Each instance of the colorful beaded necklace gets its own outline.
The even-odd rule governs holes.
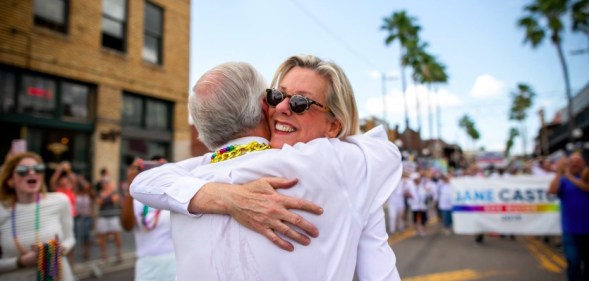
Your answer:
[[[221,149],[214,152],[211,157],[211,163],[215,163],[231,159],[245,154],[254,151],[259,151],[269,149],[272,147],[267,144],[261,144],[255,141],[253,141],[245,145],[231,145],[227,147]]]
[[[17,233],[16,222],[16,199],[13,203],[11,214],[12,234],[14,242],[17,248],[23,255],[26,251],[18,239]],[[36,203],[35,212],[35,243],[39,243],[39,234],[40,224],[39,220],[40,212],[40,194],[36,192],[35,197],[35,205]]]
[[[142,224],[145,230],[148,231],[152,230],[156,227],[159,220],[159,218],[161,210],[156,209],[154,216],[149,220],[147,219],[147,215],[149,212],[149,207],[145,204],[143,209],[142,216]]]
[[[61,279],[61,258],[60,258],[62,249],[57,239],[51,239],[46,242],[37,244],[39,250],[38,255],[37,281],[56,281]]]

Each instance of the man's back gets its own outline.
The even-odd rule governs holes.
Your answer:
[[[266,176],[279,176],[300,179],[296,187],[279,191],[287,195],[308,199],[324,207],[324,213],[320,216],[304,216],[307,220],[316,225],[321,232],[318,238],[313,239],[311,245],[304,247],[297,247],[294,252],[286,252],[276,247],[264,237],[240,225],[229,217],[221,215],[208,215],[197,218],[176,214],[172,215],[173,233],[179,269],[178,280],[190,280],[196,276],[204,280],[351,280],[356,264],[358,244],[368,217],[371,213],[379,211],[400,177],[399,165],[391,165],[390,160],[399,157],[397,150],[382,149],[382,155],[367,155],[357,146],[336,140],[318,139],[307,144],[305,150],[287,146],[281,150],[275,150],[253,153],[235,159],[198,168],[191,172],[194,176],[211,181],[241,184]],[[394,255],[391,250],[392,261],[381,261],[394,266]],[[374,176],[376,168],[385,176]]]

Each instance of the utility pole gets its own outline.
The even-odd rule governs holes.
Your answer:
[[[387,76],[385,72],[381,72],[382,89],[382,93],[383,113],[383,122],[386,123],[386,82],[389,81],[393,81],[397,79],[397,77],[393,76]]]

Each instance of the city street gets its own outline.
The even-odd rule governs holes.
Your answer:
[[[414,236],[414,230],[409,230],[392,236],[389,241],[397,257],[397,266],[403,281],[416,281],[421,280],[440,281],[474,280],[497,281],[501,280],[524,281],[530,280],[547,281],[566,280],[566,261],[562,253],[547,245],[537,237],[516,236],[515,241],[508,238],[501,238],[497,235],[487,235],[483,244],[479,245],[475,243],[473,235],[454,235],[446,236],[441,230],[439,225],[432,225],[427,230],[426,236],[422,237]]]
[[[426,229],[426,235],[422,237],[417,236],[412,228],[391,236],[389,242],[397,257],[397,266],[403,281],[457,281],[474,280],[497,281],[503,280],[520,281],[534,280],[539,281],[556,281],[565,280],[566,262],[562,253],[555,248],[546,244],[539,237],[516,236],[515,240],[507,238],[501,238],[497,235],[487,235],[483,244],[479,245],[475,243],[473,235],[445,235],[440,228],[440,224],[432,223]],[[120,270],[106,273],[99,278],[87,278],[81,280],[106,280],[115,281],[132,280],[134,269],[130,266],[122,266]]]

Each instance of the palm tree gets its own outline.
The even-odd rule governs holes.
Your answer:
[[[522,138],[523,150],[524,157],[527,152],[527,132],[524,122],[527,117],[527,113],[528,109],[532,106],[534,97],[536,95],[529,85],[520,83],[517,87],[518,88],[517,92],[512,92],[512,104],[510,109],[509,118],[511,120],[515,120],[520,122],[520,130],[519,134]]]
[[[507,157],[510,155],[511,147],[512,149],[513,145],[515,137],[519,136],[519,131],[515,128],[510,128],[509,136],[505,147],[504,156]]]
[[[436,83],[435,92],[437,92],[437,85],[439,84],[443,84],[447,83],[449,77],[446,71],[446,66],[440,62],[435,61],[437,62],[436,63],[432,65],[431,69],[433,80]],[[437,131],[437,135],[438,139],[441,139],[441,115],[439,101],[439,96],[436,103],[436,109]]]
[[[445,66],[438,61],[436,57],[429,55],[424,57],[422,64],[423,71],[422,69],[424,83],[428,84],[428,95],[427,99],[428,103],[428,110],[429,128],[430,138],[433,139],[433,121],[432,110],[430,106],[430,97],[432,90],[433,86],[437,83],[443,83],[447,82],[448,77],[445,71]],[[440,104],[436,103],[436,117],[438,121],[438,139],[441,139],[440,134],[441,129],[439,105]]]
[[[415,98],[416,102],[416,107],[418,128],[417,130],[420,135],[422,126],[421,117],[420,102],[418,96],[417,88],[417,84],[425,82],[426,71],[427,71],[424,67],[427,61],[431,60],[431,56],[425,52],[425,48],[429,45],[427,43],[416,41],[409,41],[407,45],[407,51],[402,59],[404,64],[410,65],[413,71],[412,76],[414,87]]]
[[[405,65],[403,62],[402,58],[406,50],[408,42],[416,40],[420,29],[420,27],[415,24],[415,18],[408,16],[405,11],[396,11],[389,17],[384,17],[384,23],[380,29],[388,32],[387,36],[385,39],[385,45],[389,45],[396,41],[400,41],[400,56],[402,89],[404,97],[405,121],[405,127],[409,129],[409,122],[406,95],[406,85],[404,69]]]
[[[563,29],[563,25],[561,21],[561,16],[567,12],[567,4],[568,0],[533,0],[533,3],[524,7],[525,16],[518,20],[518,25],[525,29],[525,34],[524,43],[530,43],[533,49],[541,44],[546,36],[546,33],[550,32],[550,40],[556,47],[564,77],[566,95],[568,102],[567,110],[568,112],[568,131],[569,137],[572,141],[572,132],[575,127],[572,106],[572,99],[568,69],[562,48],[561,34]]]
[[[475,143],[480,137],[480,134],[476,128],[473,120],[466,113],[464,116],[459,119],[459,127],[463,128],[468,136],[470,137],[473,142],[473,151],[476,146]]]

